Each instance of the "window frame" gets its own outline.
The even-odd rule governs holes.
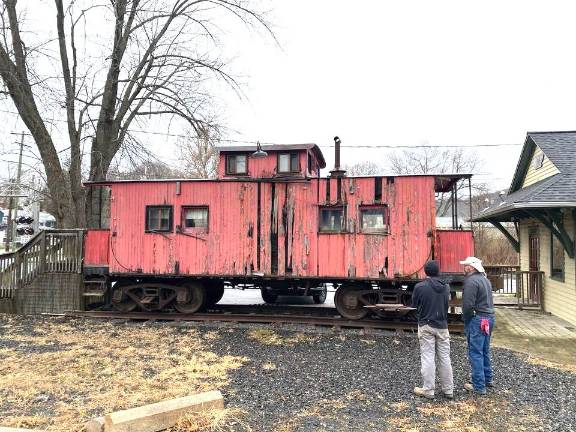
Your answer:
[[[290,174],[299,173],[301,170],[300,157],[299,152],[279,152],[277,155],[277,173],[280,174]],[[288,155],[290,159],[289,162],[289,170],[287,171],[281,171],[280,168],[280,159],[282,155]],[[292,164],[292,157],[295,156],[297,164],[297,165],[296,169],[293,169]]]
[[[145,208],[145,233],[169,233],[173,232],[174,226],[174,219],[173,217],[174,213],[174,209],[172,205],[147,205]],[[159,209],[169,209],[169,228],[165,230],[163,229],[150,229],[150,215],[149,210],[154,210],[154,209],[158,210]]]
[[[386,204],[377,204],[375,205],[362,205],[358,207],[358,222],[359,232],[363,234],[374,235],[390,235],[390,217],[389,206]],[[363,224],[363,212],[367,210],[373,210],[376,209],[382,209],[385,228],[381,229],[364,229]]]
[[[564,246],[560,240],[555,237],[550,229],[550,278],[558,281],[565,282],[566,263]],[[561,250],[562,254],[562,268],[560,272],[554,270],[554,242],[556,241]]]
[[[249,158],[248,153],[226,153],[225,156],[225,175],[244,176],[248,176],[249,170]],[[245,157],[245,172],[240,172],[240,173],[236,171],[236,157],[241,156]],[[235,159],[233,164],[229,161],[233,158]],[[234,164],[234,170],[231,169]]]
[[[180,230],[185,233],[208,233],[210,224],[210,213],[208,205],[181,205],[180,226]],[[185,222],[185,212],[188,210],[206,210],[206,227],[186,227]]]
[[[342,205],[335,206],[319,206],[318,215],[318,234],[341,234],[347,232],[346,228],[346,206]],[[341,221],[341,228],[338,230],[326,229],[322,229],[322,211],[326,210],[341,210],[342,214]]]

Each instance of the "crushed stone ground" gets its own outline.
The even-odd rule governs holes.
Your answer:
[[[576,431],[576,374],[530,361],[525,355],[498,348],[493,351],[496,389],[483,398],[468,395],[462,388],[468,377],[465,342],[461,337],[453,337],[452,356],[457,396],[452,402],[439,398],[433,401],[419,399],[412,395],[412,388],[420,383],[418,340],[415,336],[350,330],[318,329],[311,327],[181,323],[145,323],[0,315],[0,426],[48,427],[51,431],[77,431],[88,418],[114,410],[211,389],[221,389],[227,405],[236,414],[222,430],[287,431]]]

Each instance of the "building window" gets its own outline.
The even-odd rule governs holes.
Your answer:
[[[564,279],[564,249],[562,243],[558,239],[558,238],[551,233],[551,271],[551,277],[563,281]]]
[[[299,172],[299,156],[297,152],[293,152],[289,153],[279,153],[278,158],[278,173],[290,173]]]
[[[361,232],[366,233],[385,234],[389,234],[389,225],[388,208],[385,204],[380,206],[370,206],[360,207],[360,222]]]
[[[145,228],[146,232],[171,232],[173,223],[173,210],[172,206],[146,206],[146,219]]]
[[[544,156],[545,156],[543,152],[540,152],[533,157],[533,169],[536,170],[542,167],[543,165],[544,160]]]
[[[207,232],[208,230],[208,207],[182,207],[182,228],[184,231]]]
[[[226,174],[231,175],[247,175],[248,171],[247,170],[247,156],[244,154],[234,154],[232,155],[226,155]]]
[[[345,228],[344,207],[320,207],[320,216],[319,231],[328,233],[333,232],[344,232]]]

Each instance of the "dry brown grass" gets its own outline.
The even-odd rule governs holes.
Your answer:
[[[493,430],[496,425],[503,430],[510,431],[525,431],[536,430],[541,425],[541,421],[534,411],[526,408],[512,415],[501,415],[506,412],[509,404],[506,400],[487,397],[480,400],[473,398],[461,401],[444,403],[440,405],[436,403],[426,403],[416,407],[421,416],[419,421],[413,420],[406,422],[407,417],[400,417],[398,421],[402,423],[403,430],[410,430],[411,427],[416,428],[422,424],[422,419],[426,419],[427,423],[437,425],[440,430],[447,432],[488,432]]]
[[[272,371],[277,369],[277,366],[273,363],[270,362],[266,362],[262,364],[262,369],[266,371]]]
[[[576,364],[571,364],[561,363],[549,361],[532,355],[527,355],[525,359],[526,362],[534,365],[541,366],[548,368],[556,369],[574,374],[576,374]]]
[[[220,356],[210,351],[206,340],[193,328],[183,333],[172,327],[122,325],[100,322],[89,327],[90,331],[76,329],[77,322],[53,320],[33,321],[29,334],[23,334],[12,318],[0,316],[3,338],[18,346],[0,350],[0,406],[5,407],[0,419],[1,426],[24,427],[41,427],[51,431],[78,432],[86,420],[98,415],[168,399],[220,388],[228,383],[228,372],[240,367],[248,359],[229,355]]]
[[[278,346],[283,345],[292,346],[299,343],[312,342],[318,339],[317,337],[303,333],[299,333],[289,336],[282,336],[273,330],[265,328],[261,328],[248,331],[248,338],[258,342],[264,345],[276,345]]]
[[[177,424],[173,427],[165,432],[251,432],[253,428],[244,420],[248,413],[239,409],[220,409],[205,411],[198,413],[189,413],[181,417]]]

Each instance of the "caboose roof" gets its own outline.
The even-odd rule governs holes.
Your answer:
[[[311,150],[314,154],[319,164],[320,168],[326,168],[326,163],[321,150],[316,143],[306,143],[304,144],[275,144],[269,145],[265,144],[260,147],[267,152],[277,152],[295,150]],[[257,147],[256,145],[251,145],[247,146],[218,146],[217,149],[221,152],[252,152],[256,151]]]
[[[301,178],[289,179],[285,178],[277,179],[239,178],[226,179],[218,178],[207,179],[191,178],[174,178],[172,179],[147,179],[141,180],[137,179],[119,180],[87,181],[83,183],[86,186],[102,186],[114,184],[135,183],[151,183],[174,182],[259,182],[264,180],[271,182],[297,182],[308,181]],[[407,174],[408,175],[352,176],[346,176],[343,178],[363,178],[386,177],[435,177],[435,192],[445,192],[450,191],[453,184],[459,180],[471,178],[473,174]]]

